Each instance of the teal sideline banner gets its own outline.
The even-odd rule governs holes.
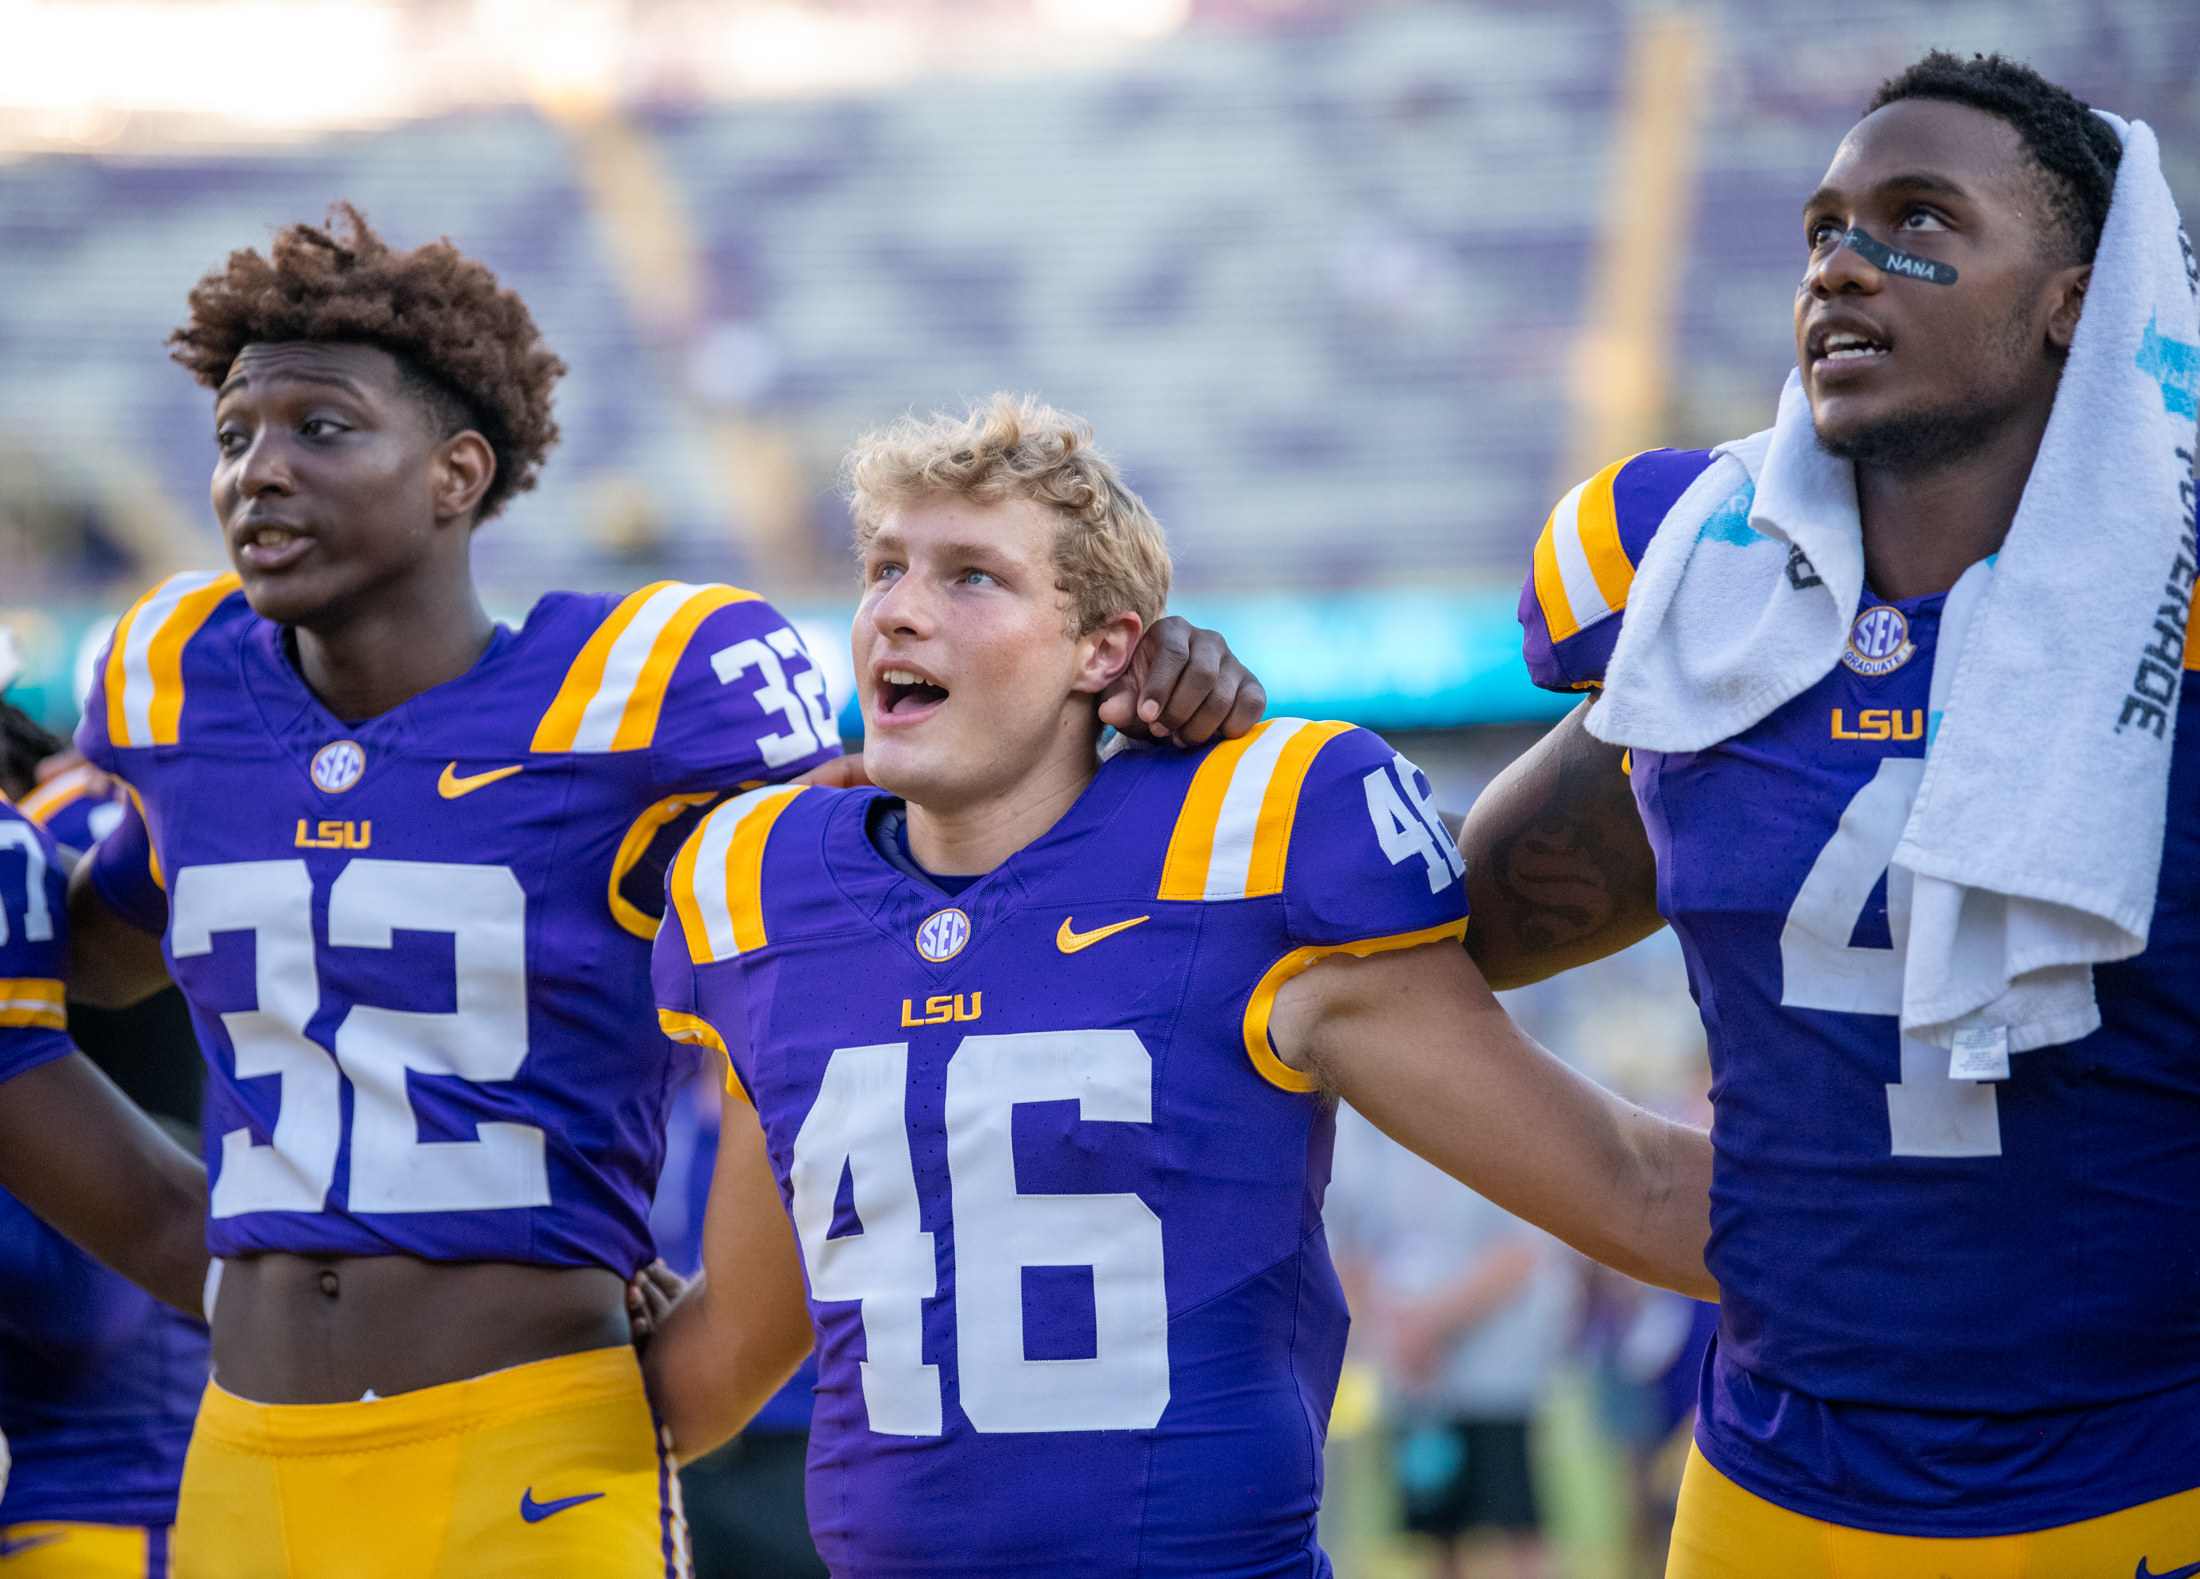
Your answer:
[[[1579,698],[1540,691],[1531,682],[1521,655],[1515,591],[1504,588],[1360,590],[1326,595],[1277,592],[1188,596],[1173,611],[1220,632],[1267,688],[1270,715],[1343,719],[1381,729],[1418,729],[1551,720],[1568,711]],[[6,696],[57,732],[74,728],[77,690],[121,607],[104,605],[10,606],[0,600],[0,625],[12,631],[25,668]],[[845,634],[855,606],[791,600],[783,606],[815,648],[841,641],[838,653],[820,656],[843,695],[847,681]],[[856,739],[860,724],[852,705],[842,712],[843,732]],[[499,607],[498,616],[516,624],[524,610]]]

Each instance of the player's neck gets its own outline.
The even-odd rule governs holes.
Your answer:
[[[306,685],[335,717],[351,722],[381,715],[425,691],[466,674],[487,647],[495,626],[482,606],[469,574],[418,575],[374,588],[370,593],[291,629],[296,663]]]
[[[1947,591],[1970,565],[2000,549],[2017,509],[2052,408],[2050,401],[2037,410],[2016,413],[1981,447],[1941,466],[1896,472],[1859,463],[1856,474],[1867,575],[1874,593],[1895,601]]]
[[[925,871],[962,877],[990,872],[1050,830],[1072,807],[1097,772],[1099,763],[1093,732],[1081,730],[1047,753],[1035,768],[1004,788],[979,792],[967,798],[927,796],[927,803],[909,800],[907,831],[911,856]]]

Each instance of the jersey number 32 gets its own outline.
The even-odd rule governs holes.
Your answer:
[[[543,1131],[534,1125],[480,1121],[476,1140],[423,1142],[408,1090],[408,1070],[480,1083],[515,1078],[528,1052],[524,890],[506,867],[357,858],[340,871],[328,893],[329,947],[391,949],[395,930],[443,933],[453,937],[455,1012],[423,1012],[353,1004],[335,1027],[332,1054],[305,1034],[322,1001],[313,934],[313,880],[302,859],[194,865],[176,873],[169,946],[179,959],[210,953],[217,933],[249,932],[254,936],[254,1006],[220,1015],[233,1046],[236,1078],[279,1077],[280,1105],[269,1144],[256,1144],[248,1127],[223,1134],[221,1171],[212,1189],[212,1217],[259,1211],[320,1212],[334,1177],[341,1138],[341,1076],[354,1087],[348,1205],[353,1212],[431,1212],[525,1207],[550,1203]]]

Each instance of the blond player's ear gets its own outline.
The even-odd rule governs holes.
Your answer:
[[[1080,654],[1079,672],[1072,689],[1078,694],[1095,694],[1106,690],[1123,675],[1130,666],[1144,630],[1144,622],[1136,612],[1124,611],[1110,617],[1078,639]]]

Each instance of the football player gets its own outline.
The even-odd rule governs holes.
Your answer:
[[[862,1574],[1299,1575],[1328,1572],[1315,1533],[1325,1428],[1347,1317],[1320,1226],[1336,1094],[1494,1199],[1640,1275],[1703,1292],[1709,1143],[1603,1093],[1518,1034],[1456,943],[1467,923],[1460,864],[1415,767],[1365,729],[1280,718],[1210,750],[1101,746],[1096,704],[1165,604],[1170,565],[1158,526],[1071,417],[999,396],[967,418],[912,422],[860,445],[851,470],[865,593],[853,636],[872,790],[767,787],[714,810],[680,850],[655,961],[662,1023],[732,1060],[700,1288],[675,1308],[648,1352],[655,1397],[682,1454],[729,1435],[811,1339],[800,1306],[765,1303],[805,1275],[820,1364],[807,1500],[819,1551],[836,1573]]]
[[[291,226],[200,282],[174,354],[215,395],[212,500],[233,571],[171,576],[127,611],[100,665],[78,741],[87,759],[129,785],[139,810],[100,845],[73,888],[84,998],[116,1007],[176,980],[207,1052],[214,1367],[184,1475],[175,1536],[176,1572],[188,1576],[675,1573],[686,1562],[676,1497],[629,1341],[630,1279],[652,1256],[646,1223],[677,1050],[650,1027],[648,955],[662,893],[659,857],[700,810],[736,787],[784,779],[840,754],[823,678],[790,623],[753,592],[661,581],[624,597],[549,593],[517,632],[489,619],[471,580],[471,534],[535,477],[556,435],[549,398],[562,369],[517,296],[447,242],[393,251],[348,206],[338,227]],[[1212,641],[1161,696],[1120,698],[1180,727],[1242,703]],[[1219,668],[1219,703],[1186,683]]]
[[[2011,62],[1934,54],[1884,86],[1804,209],[1809,259],[1796,302],[1797,353],[1820,446],[1854,462],[1866,573],[1859,613],[1906,632],[1907,649],[1882,640],[1746,731],[1698,753],[1622,752],[1585,731],[1585,703],[1480,799],[1463,834],[1477,919],[1467,947],[1496,986],[1518,985],[1621,947],[1667,920],[1678,931],[1709,1035],[1718,1150],[1710,1263],[1724,1296],[1672,1547],[1674,1577],[2190,1573],[2200,1564],[2200,1264],[2187,1253],[2200,1195],[2200,688],[2185,685],[2157,901],[2146,952],[2094,971],[2102,1027],[2082,1043],[2024,1053],[2007,1079],[1983,1088],[1947,1078],[1948,1060],[1905,1058],[1896,1014],[1902,970],[1884,871],[1915,789],[1944,594],[2007,534],[2055,400],[2122,152],[2115,132],[2066,92]],[[1595,687],[1614,648],[1634,563],[1710,452],[1653,451],[1602,471],[1551,517],[1522,606],[1530,665],[1552,689]],[[1877,839],[1876,869],[1855,876],[1837,968],[1882,983],[1885,1012],[1855,1012],[1782,943],[1821,852]],[[1955,266],[1950,284],[1895,277],[1840,239],[1854,227]],[[1891,728],[1840,730],[1850,720],[1883,709]],[[1596,565],[1600,601],[1564,564]]]
[[[0,1511],[0,1571],[24,1579],[164,1579],[183,1456],[208,1371],[204,1320],[168,1307],[98,1263],[6,1193],[0,1191],[0,1417],[12,1460]],[[72,867],[108,820],[83,813],[118,808],[84,780],[98,771],[80,766],[60,772],[20,798],[17,809],[53,837],[53,877]],[[188,1082],[143,1081],[128,1093],[184,1144],[194,1144],[196,1130],[187,1113],[161,1111],[148,1097],[188,1092]],[[38,757],[59,751],[60,742],[35,729],[12,708],[0,709],[0,735]],[[146,1072],[140,1065],[186,1056],[197,1065],[196,1047],[170,1044],[123,1072],[126,1080]],[[27,774],[4,790],[24,791]],[[97,1048],[80,1026],[74,1035]]]

